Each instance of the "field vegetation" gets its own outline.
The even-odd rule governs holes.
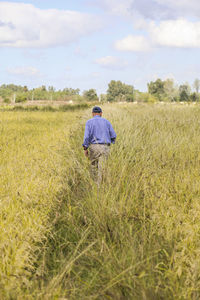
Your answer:
[[[89,163],[84,156],[81,147],[85,122],[90,116],[90,109],[69,112],[55,111],[49,112],[8,111],[0,112],[1,118],[0,152],[1,168],[0,176],[1,214],[0,251],[1,255],[0,272],[0,294],[2,299],[134,299],[138,300],[175,299],[195,300],[200,298],[200,191],[199,187],[200,175],[200,106],[146,104],[105,104],[103,108],[104,116],[111,121],[117,134],[116,144],[112,147],[103,182],[99,190],[90,178]]]
[[[76,121],[77,113],[49,112],[0,112],[0,128],[1,132],[0,139],[0,200],[1,212],[0,225],[1,229],[0,234],[0,245],[1,261],[0,265],[1,299],[9,298],[22,297],[22,288],[28,284],[28,279],[35,268],[34,265],[38,250],[38,243],[44,242],[45,236],[50,229],[49,218],[49,214],[56,210],[59,202],[62,184],[64,180],[64,174],[67,162],[63,161],[62,149],[69,140],[70,128]]]

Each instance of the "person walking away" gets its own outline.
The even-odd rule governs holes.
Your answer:
[[[96,181],[99,187],[102,180],[104,166],[109,154],[110,150],[110,145],[115,143],[116,138],[116,134],[110,122],[104,118],[102,118],[102,109],[96,105],[92,110],[92,114],[93,118],[88,120],[86,123],[85,128],[84,141],[82,145],[84,150],[85,156],[90,158],[91,164],[91,172],[92,178]],[[89,153],[88,151],[89,148]]]

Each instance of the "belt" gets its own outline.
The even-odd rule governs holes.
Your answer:
[[[105,145],[110,146],[112,144],[108,143],[95,143],[92,145]]]

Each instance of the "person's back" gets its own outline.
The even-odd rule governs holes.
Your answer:
[[[116,134],[110,122],[102,117],[102,111],[100,107],[94,107],[92,111],[93,118],[86,122],[84,138],[83,146],[86,156],[88,156],[88,147],[90,151],[90,157],[92,168],[92,174],[94,179],[98,178],[98,184],[100,184],[102,175],[102,167],[103,163],[107,158],[109,154],[109,147],[111,143],[115,144]]]
[[[91,119],[87,121],[86,126],[86,127],[89,132],[89,140],[90,144],[111,144],[112,140],[113,140],[116,138],[116,134],[115,134],[113,129],[111,123],[107,120],[98,115],[96,115]]]

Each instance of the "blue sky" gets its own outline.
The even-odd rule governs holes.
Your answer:
[[[43,85],[52,85],[58,89],[62,89],[66,87],[79,88],[83,91],[94,87],[98,93],[105,93],[110,80],[120,80],[142,91],[147,90],[147,84],[150,80],[173,78],[177,84],[188,82],[192,85],[195,79],[200,77],[199,71],[200,67],[199,55],[200,45],[200,0],[194,0],[137,0],[60,0],[54,1],[40,0],[31,0],[27,1],[0,1],[0,84],[11,83],[26,85],[31,88]]]

